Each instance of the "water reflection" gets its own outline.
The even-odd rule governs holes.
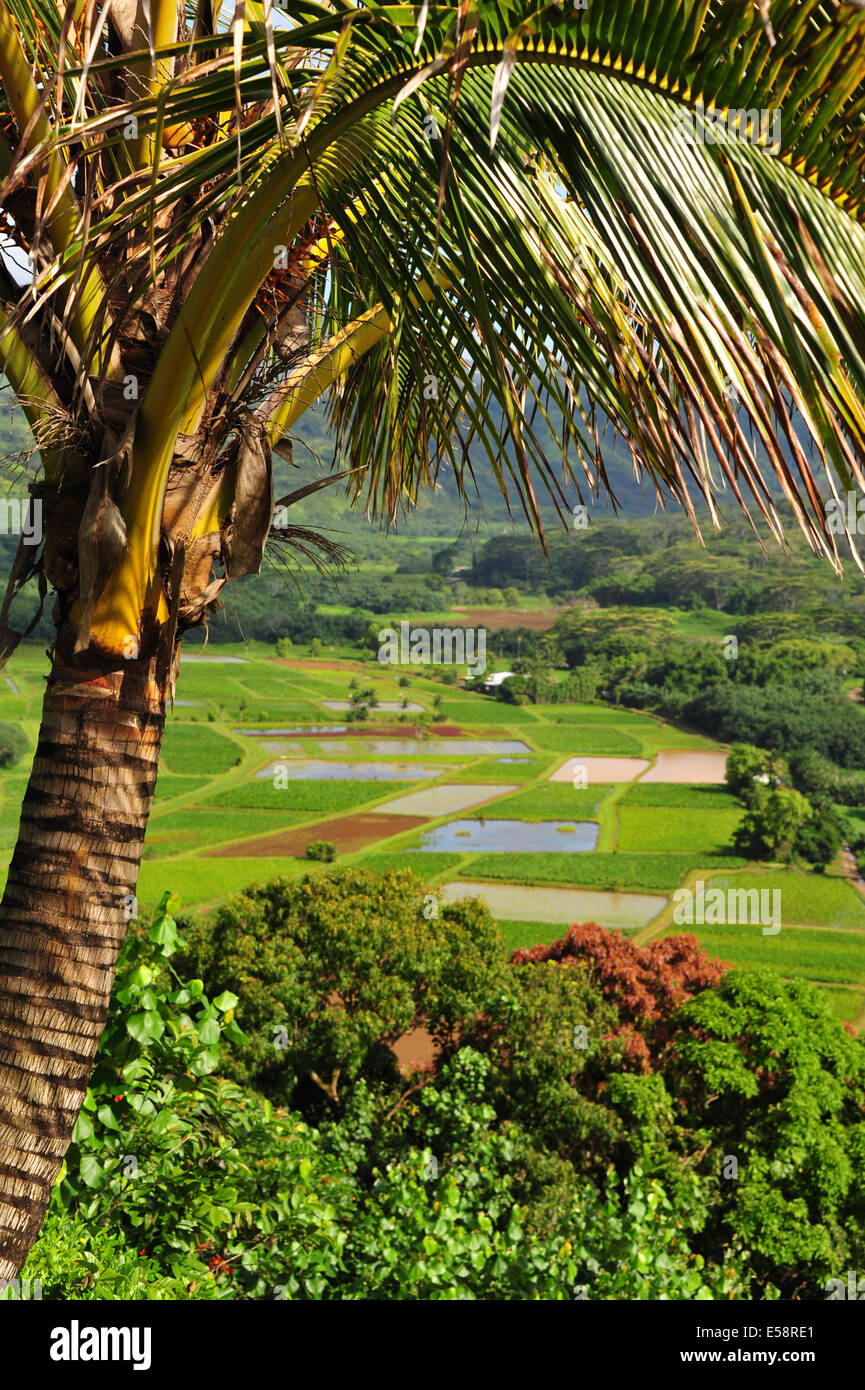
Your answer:
[[[599,833],[599,826],[592,822],[561,821],[531,822],[515,820],[489,819],[483,821],[473,820],[456,820],[426,832],[422,838],[421,851],[554,852],[577,853],[593,851],[596,847]]]

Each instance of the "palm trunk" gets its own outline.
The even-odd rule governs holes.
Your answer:
[[[40,1230],[49,1196],[78,1116],[105,1021],[118,956],[131,914],[143,841],[153,796],[164,723],[165,683],[157,680],[155,659],[101,665],[89,654],[86,666],[70,663],[56,653],[44,701],[39,743],[23,806],[19,835],[0,911],[0,1278],[15,1278]]]

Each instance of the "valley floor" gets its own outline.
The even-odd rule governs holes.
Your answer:
[[[692,931],[711,953],[736,965],[767,964],[787,978],[810,978],[828,992],[839,1017],[859,1028],[865,1025],[865,898],[840,859],[825,874],[747,863],[729,850],[741,809],[724,787],[724,747],[651,716],[605,705],[512,706],[440,681],[416,666],[404,670],[323,653],[321,659],[277,659],[265,644],[192,650],[183,659],[138,885],[141,906],[153,907],[167,888],[178,895],[182,911],[202,911],[253,883],[323,868],[306,857],[307,845],[324,839],[336,847],[338,864],[413,869],[451,901],[465,895],[484,897],[510,949],[551,941],[575,920],[595,920],[642,943],[667,932]],[[0,718],[22,722],[35,746],[45,658],[33,646],[18,650],[0,698]],[[778,902],[780,931],[765,933],[758,920],[726,925],[698,906],[713,890],[736,888]],[[25,763],[0,775],[0,871],[11,857],[27,774]],[[345,720],[351,682],[374,690],[377,703],[364,724]],[[690,889],[696,905],[694,924],[680,925],[674,918],[681,889]]]

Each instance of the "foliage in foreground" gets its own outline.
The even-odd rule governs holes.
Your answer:
[[[96,1071],[43,1231],[23,1274],[42,1281],[44,1298],[219,1299],[680,1299],[824,1297],[823,1283],[865,1257],[865,1048],[836,1022],[815,988],[758,971],[728,971],[687,937],[667,938],[644,950],[591,924],[506,962],[494,925],[480,903],[443,910],[411,874],[343,870],[296,883],[276,882],[238,898],[183,945],[164,901],[149,927],[136,926],[126,944]],[[396,1065],[391,1044],[421,1020],[439,1041],[427,1068],[407,1075]]]

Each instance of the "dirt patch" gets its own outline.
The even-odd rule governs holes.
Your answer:
[[[390,1047],[403,1073],[418,1071],[433,1072],[440,1050],[438,1045],[426,1027],[421,1024],[396,1040]]]
[[[723,785],[726,780],[726,752],[718,750],[666,750],[658,752],[655,765],[638,780],[642,783],[714,784]]]
[[[401,1070],[405,1074],[419,1071],[433,1073],[441,1048],[424,1024],[419,1024],[387,1045],[394,1056]],[[332,991],[327,1001],[329,1007],[337,1006],[344,1008],[344,1000],[339,991]]]
[[[552,628],[560,615],[568,610],[564,608],[551,610],[526,612],[507,611],[492,609],[480,609],[454,608],[454,612],[458,613],[467,620],[468,625],[476,627],[484,627],[491,631],[496,631],[522,628],[534,631],[546,631]]]
[[[284,857],[305,858],[307,846],[317,840],[331,841],[340,853],[352,853],[376,842],[425,825],[428,818],[415,816],[396,816],[384,817],[370,813],[335,818],[302,828],[287,830],[209,852],[206,857]]]

